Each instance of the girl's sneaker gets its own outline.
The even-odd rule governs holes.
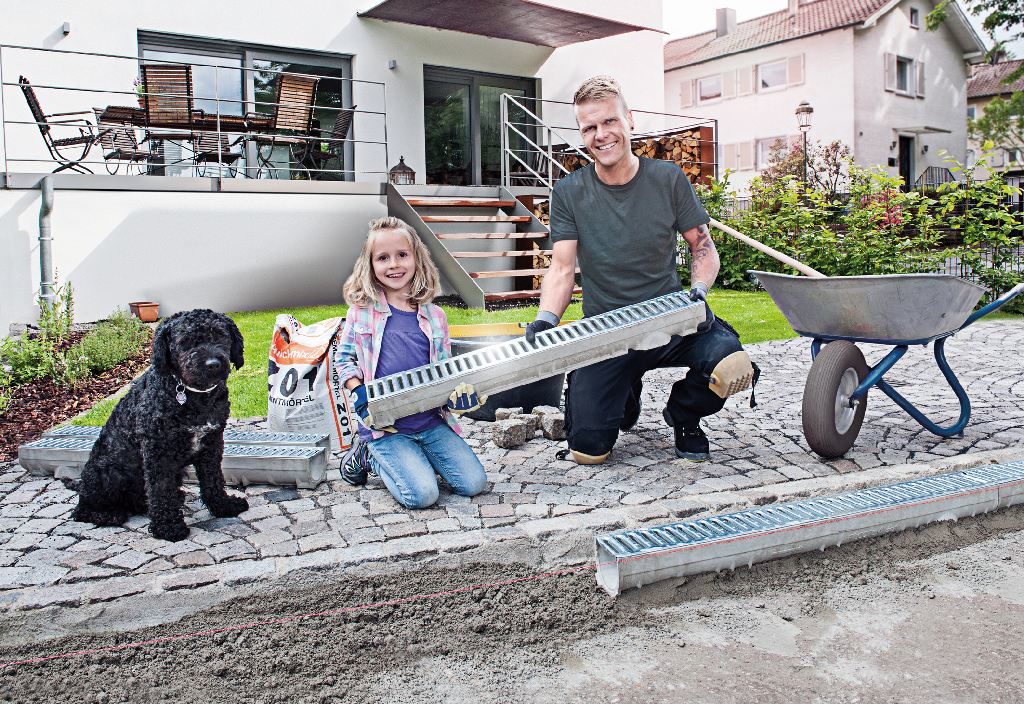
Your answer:
[[[361,486],[367,484],[369,466],[367,444],[357,436],[353,442],[352,446],[342,459],[340,469],[341,479],[352,486]]]

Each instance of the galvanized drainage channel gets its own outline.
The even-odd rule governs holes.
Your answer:
[[[1024,460],[985,466],[827,497],[821,497],[680,522],[653,528],[620,531],[596,537],[597,582],[614,597],[624,590],[668,578],[727,569],[827,547],[941,520],[953,520],[1024,502]]]
[[[252,484],[267,484],[312,489],[325,480],[329,450],[320,444],[326,436],[308,435],[310,442],[286,444],[225,444],[221,470],[227,485],[246,486]],[[33,474],[52,475],[63,468],[63,477],[76,477],[88,459],[96,438],[58,435],[47,436],[19,447],[19,464]],[[194,483],[197,477],[191,465],[186,472],[186,480]],[[266,436],[283,435],[276,433],[265,433],[262,442],[268,442]],[[261,433],[252,433],[254,441]]]
[[[285,445],[310,445],[327,448],[331,447],[328,435],[284,432],[250,431],[245,431],[226,429],[224,433],[224,441],[228,444]],[[82,426],[66,425],[44,431],[43,437],[51,437],[98,438],[102,429],[100,426]]]
[[[521,338],[497,344],[431,364],[381,378],[367,384],[368,405],[377,427],[389,426],[398,418],[439,407],[445,404],[456,383],[471,383],[483,394],[495,393],[624,354],[631,349],[651,349],[668,343],[672,335],[692,335],[706,318],[706,309],[703,302],[693,302],[685,292],[667,295],[571,323],[537,334],[535,346]]]

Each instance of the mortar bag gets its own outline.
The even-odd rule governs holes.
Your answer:
[[[343,318],[339,317],[304,326],[291,315],[281,314],[276,319],[269,351],[268,382],[268,426],[270,431],[324,434],[329,435],[332,449],[336,451],[345,450],[351,446],[355,427],[348,399],[332,361],[338,345]]]

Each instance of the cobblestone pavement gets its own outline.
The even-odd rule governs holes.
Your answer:
[[[1019,353],[1024,347],[1024,325],[1018,321],[981,322],[954,337],[947,346],[947,356],[973,401],[973,417],[962,438],[942,439],[929,434],[878,391],[871,394],[864,426],[855,447],[845,458],[825,462],[810,452],[802,436],[799,414],[803,387],[810,364],[808,340],[800,339],[754,345],[748,349],[764,372],[757,389],[758,407],[750,409],[746,395],[731,398],[722,412],[705,423],[712,443],[713,462],[696,464],[674,459],[672,431],[660,420],[664,399],[678,371],[661,369],[646,376],[643,413],[635,429],[622,435],[608,464],[583,467],[554,457],[564,445],[538,437],[518,449],[502,450],[490,442],[488,423],[468,421],[467,437],[488,470],[489,490],[471,500],[443,491],[437,506],[420,512],[401,509],[376,477],[364,488],[353,488],[338,480],[336,456],[326,482],[315,490],[263,487],[246,488],[250,509],[236,520],[211,518],[192,487],[185,514],[192,531],[188,539],[174,544],[155,539],[146,532],[147,519],[135,516],[122,528],[99,528],[69,520],[77,496],[58,481],[30,476],[16,464],[0,465],[0,610],[111,601],[129,595],[256,582],[304,568],[334,568],[411,557],[452,553],[510,539],[536,540],[581,528],[608,529],[688,514],[700,494],[742,489],[983,451],[1024,446],[1024,376]],[[915,347],[885,378],[937,422],[951,423],[959,413],[956,400],[941,376],[929,349]],[[877,361],[888,349],[865,346],[869,362]],[[240,427],[261,428],[261,420],[239,421]]]

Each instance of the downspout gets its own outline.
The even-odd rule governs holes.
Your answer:
[[[52,212],[54,195],[52,177],[48,175],[40,181],[41,201],[39,220],[40,283],[40,302],[48,309],[52,309],[54,298],[54,286],[52,256],[52,238],[50,217]]]

